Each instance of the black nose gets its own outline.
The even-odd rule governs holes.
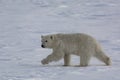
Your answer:
[[[45,48],[45,46],[43,45],[40,46],[43,48]]]

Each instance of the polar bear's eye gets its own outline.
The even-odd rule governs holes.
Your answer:
[[[44,42],[49,42],[47,40]]]

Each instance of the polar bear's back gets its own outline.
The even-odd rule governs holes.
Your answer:
[[[75,54],[76,53],[80,52],[79,51],[84,53],[86,50],[92,52],[90,53],[95,53],[95,50],[96,48],[101,49],[100,44],[92,37],[86,34],[80,33],[77,33],[73,34],[56,34],[58,38],[58,40],[61,40],[62,44],[62,48],[63,48],[67,51],[68,51],[69,54],[70,52]]]
[[[89,43],[94,42],[96,42],[96,40],[92,37],[89,35],[82,33],[75,33],[73,34],[57,34],[57,38],[60,40],[70,42],[70,43],[73,42],[80,43],[87,42],[91,42]]]

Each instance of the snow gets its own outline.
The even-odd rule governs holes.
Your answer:
[[[80,80],[120,80],[120,40],[120,0],[66,0],[0,0],[0,80],[75,80],[73,79]],[[97,39],[101,43],[106,54],[110,56],[112,60],[112,66],[104,66],[104,64],[99,61],[98,60],[93,58],[90,63],[91,64],[87,67],[63,67],[63,60],[61,60],[57,62],[53,62],[45,66],[41,64],[41,60],[46,57],[46,56],[52,52],[50,49],[44,49],[40,47],[41,43],[41,35],[51,34],[56,33],[78,33],[76,32],[85,33],[91,35]],[[72,64],[74,65],[79,64],[79,58],[75,56],[72,56]]]

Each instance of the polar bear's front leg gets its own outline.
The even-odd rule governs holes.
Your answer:
[[[65,54],[64,57],[64,66],[69,66],[70,65],[70,61],[71,57],[70,54]]]
[[[53,53],[49,55],[48,56],[40,62],[43,64],[48,64],[48,63],[53,61],[57,61],[64,57],[64,54],[62,53]]]

